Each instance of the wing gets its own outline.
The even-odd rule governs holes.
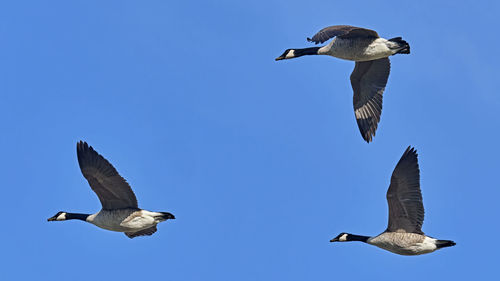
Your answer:
[[[370,142],[375,134],[380,118],[382,107],[382,97],[388,78],[390,71],[390,62],[388,58],[384,58],[376,60],[361,62],[356,62],[355,67],[350,77],[352,87],[354,92],[353,101],[355,115],[359,129],[365,141]]]
[[[135,232],[125,232],[125,235],[131,239],[138,236],[149,236],[153,234],[157,231],[157,229],[156,225],[152,226],[152,227]]]
[[[424,209],[420,187],[420,182],[418,159],[418,155],[414,148],[408,147],[399,161],[394,170],[391,179],[391,183],[387,193],[387,198],[389,209],[389,218],[387,231],[394,232],[402,232],[423,234],[421,229],[424,219]]]
[[[354,38],[358,37],[373,38],[378,38],[379,36],[375,31],[368,29],[346,25],[337,25],[324,28],[317,33],[311,38],[307,38],[308,42],[313,42],[316,44],[323,43],[332,38],[336,36],[343,38]]]
[[[90,148],[86,142],[80,141],[77,145],[77,152],[78,160],[82,174],[87,180],[91,188],[97,195],[102,205],[103,209],[137,208],[138,206],[136,197],[131,188],[124,178],[121,177],[113,166],[103,157],[96,152],[90,145]]]

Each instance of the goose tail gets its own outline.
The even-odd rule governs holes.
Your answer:
[[[449,240],[437,240],[436,243],[437,248],[439,249],[441,248],[454,246],[457,244],[453,241]]]
[[[168,212],[159,212],[161,213],[161,217],[163,220],[174,219],[175,219],[175,216],[172,214]]]
[[[406,41],[401,38],[403,37],[397,37],[387,40],[398,44],[399,45],[398,49],[400,49],[395,53],[398,54],[410,54],[410,46]]]

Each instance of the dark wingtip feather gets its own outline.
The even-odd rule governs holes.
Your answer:
[[[375,133],[370,130],[364,131],[360,128],[361,133],[364,140],[368,143],[370,143],[375,135]]]
[[[85,142],[81,140],[78,142],[77,143],[77,158],[80,166],[82,165],[83,157],[83,155],[84,151],[88,149],[88,144]]]
[[[87,167],[93,167],[99,169],[103,174],[107,176],[111,176],[118,175],[118,173],[114,167],[107,160],[84,141],[79,141],[77,144],[77,157],[79,165],[82,170]]]
[[[80,167],[84,166],[86,166],[82,164],[89,164],[85,162],[87,162],[91,161],[92,157],[89,157],[90,153],[88,152],[97,154],[94,149],[90,146],[84,141],[80,140],[77,144],[77,156]]]
[[[405,151],[402,157],[403,158],[405,158],[411,155],[417,157],[418,157],[418,154],[416,149],[410,145],[409,145]]]
[[[93,148],[90,146],[84,141],[80,140],[81,141],[77,142],[77,154],[79,155],[88,150],[93,151]]]
[[[397,167],[399,166],[404,167],[408,167],[408,165],[413,166],[414,164],[419,172],[418,155],[417,150],[413,147],[410,145],[405,151],[398,162]]]
[[[358,119],[356,120],[358,125],[358,127],[363,139],[368,143],[372,141],[375,136],[377,127],[378,127],[378,121],[374,123],[372,120],[374,118],[364,118],[362,119]]]
[[[307,41],[310,42],[314,43],[316,45],[320,43],[322,43],[325,41],[315,39],[314,37],[312,38],[307,37]]]

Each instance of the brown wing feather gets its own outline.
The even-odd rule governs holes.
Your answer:
[[[353,97],[353,104],[356,118],[359,129],[365,141],[370,142],[375,134],[380,119],[382,108],[382,96],[386,85],[390,71],[390,62],[388,58],[384,58],[376,60],[363,62],[356,62],[355,67],[350,78],[354,94]]]
[[[379,38],[378,34],[375,31],[368,29],[346,25],[336,25],[334,26],[330,26],[322,29],[311,38],[307,38],[307,40],[316,44],[323,43],[332,38],[336,36],[344,38],[355,38],[359,37],[372,38]]]
[[[152,226],[152,227],[135,232],[125,232],[125,235],[131,239],[138,236],[150,236],[156,232],[157,230],[157,229],[156,225]]]
[[[387,193],[387,198],[389,209],[389,218],[387,231],[394,232],[402,232],[423,234],[421,229],[424,219],[424,210],[423,201],[420,188],[420,180],[418,160],[418,155],[414,148],[408,147],[399,161],[394,170],[391,179],[391,183]]]
[[[92,189],[97,195],[104,209],[138,208],[138,206],[136,197],[126,180],[120,176],[116,170],[105,158],[100,155],[90,146],[85,142],[81,141],[77,143],[77,152],[78,160],[82,174],[87,180]]]

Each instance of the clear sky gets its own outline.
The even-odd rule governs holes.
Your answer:
[[[0,163],[3,196],[0,267],[1,280],[315,280],[490,280],[498,276],[499,186],[500,154],[497,147],[500,136],[499,54],[498,18],[500,5],[497,1],[233,1],[3,1],[0,5],[0,121],[2,156]],[[355,63],[327,57],[309,57],[277,62],[273,60],[286,49],[312,46],[305,40],[325,26],[347,24],[373,29],[386,38],[401,36],[411,45],[411,54],[391,57],[392,69],[384,96],[384,110],[374,142],[366,144],[358,131],[352,107],[352,90],[348,79]],[[85,140],[108,159],[131,184],[143,209],[172,212],[178,219],[160,224],[154,236],[129,239],[124,234],[106,231],[80,221],[49,223],[45,220],[59,211],[96,213],[101,205],[80,172],[76,157],[76,141]],[[415,257],[399,256],[362,243],[329,243],[340,231],[375,236],[387,228],[387,207],[385,195],[395,165],[408,145],[414,145],[419,153],[422,189],[426,214],[423,231],[430,236],[457,241],[457,246]]]

